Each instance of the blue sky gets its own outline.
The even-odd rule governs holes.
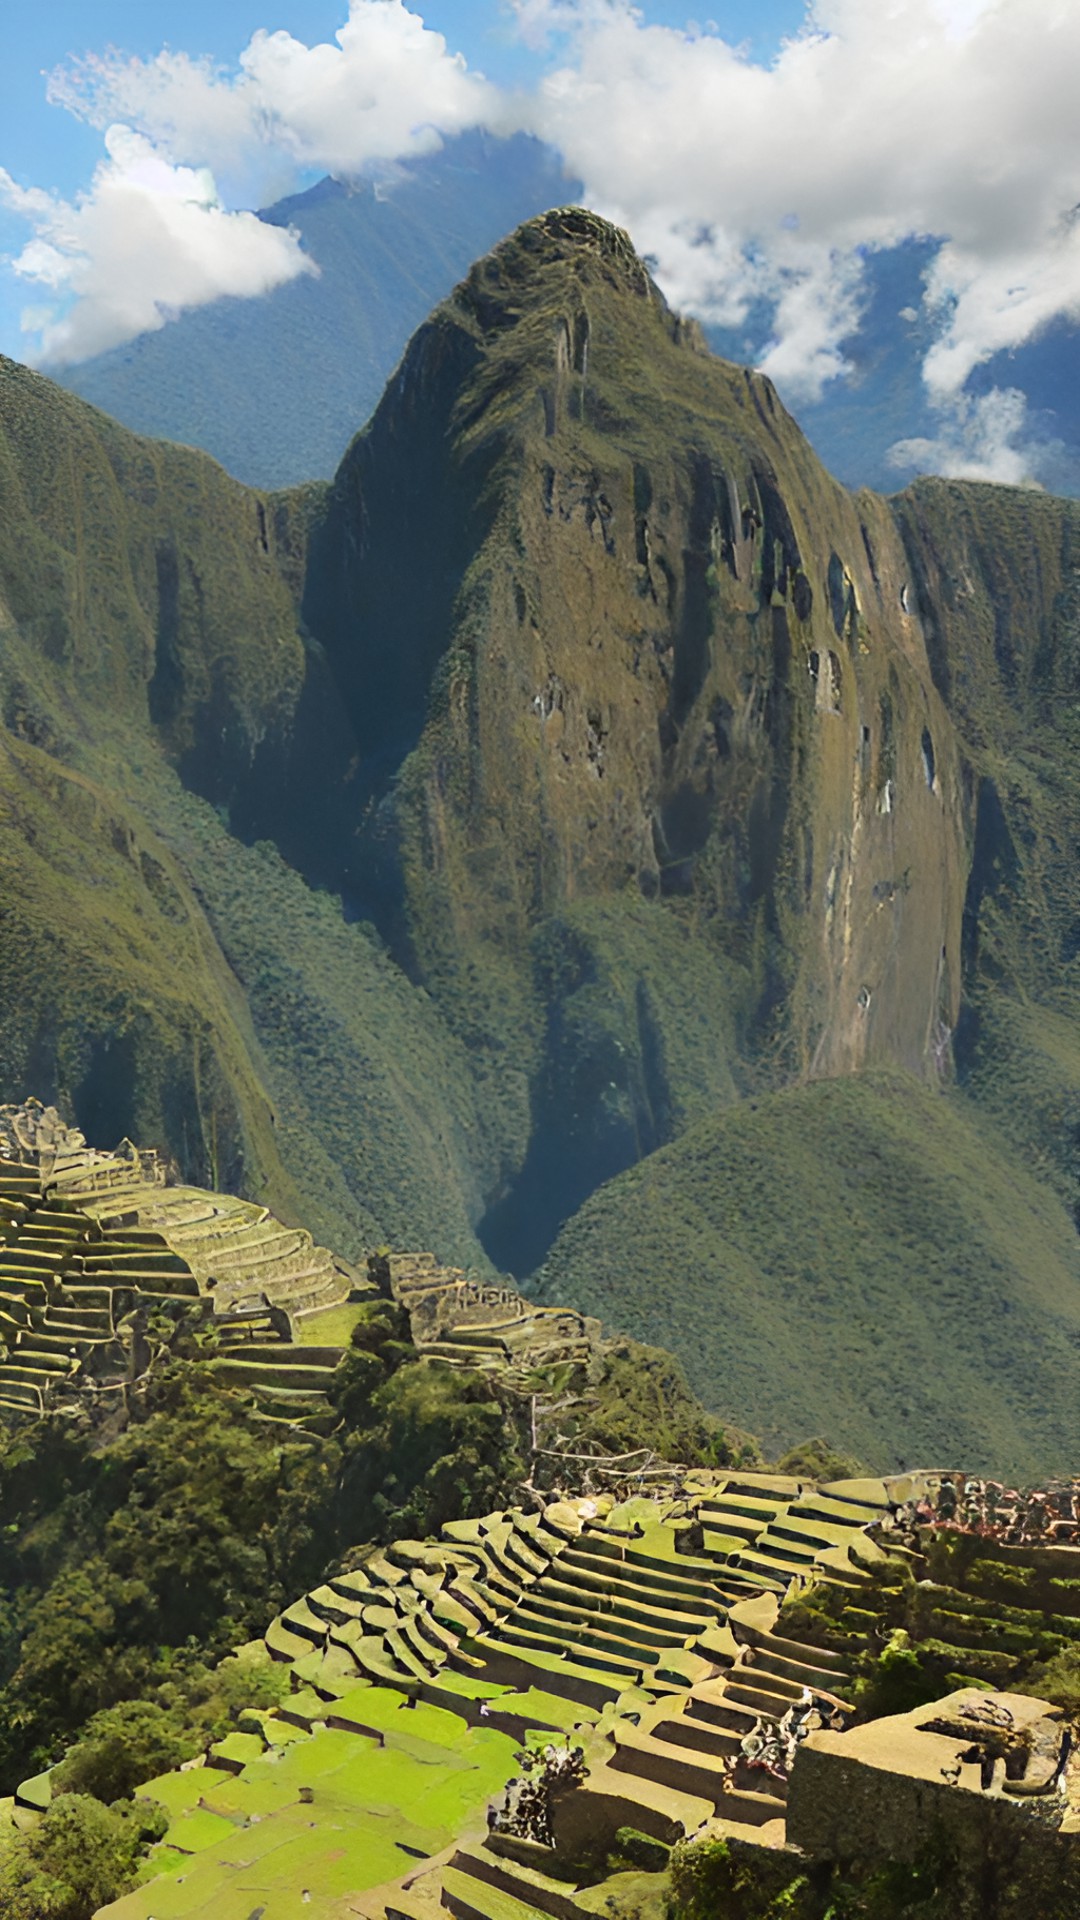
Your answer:
[[[304,42],[330,41],[344,19],[345,7],[339,0],[204,0],[46,0],[15,0],[0,21],[0,161],[22,185],[41,184],[70,195],[84,184],[100,152],[98,135],[46,100],[44,75],[72,56],[113,45],[136,55],[151,56],[167,45],[231,64],[258,28],[286,29]],[[526,83],[542,61],[522,44],[511,17],[496,0],[414,0],[427,25],[441,33],[477,68],[507,84]],[[689,22],[713,20],[725,37],[746,45],[756,59],[771,59],[785,34],[798,30],[806,15],[804,0],[713,0],[704,9],[680,0],[650,0],[640,9],[648,21],[681,29]]]
[[[148,60],[167,47],[233,67],[241,50],[259,29],[285,30],[308,45],[332,41],[347,12],[346,0],[199,0],[46,0],[45,4],[19,4],[6,8],[0,28],[0,164],[20,186],[46,188],[70,199],[86,187],[101,156],[101,133],[47,99],[47,75],[73,59],[111,47]],[[564,43],[556,38],[546,56],[524,44],[510,8],[498,0],[414,0],[428,27],[442,34],[470,65],[507,87],[528,86]],[[677,28],[705,18],[757,60],[771,60],[785,35],[797,31],[806,16],[805,0],[714,0],[706,15],[681,0],[650,0],[639,10],[647,22]],[[28,350],[19,318],[33,302],[33,291],[10,267],[28,238],[28,221],[0,203],[0,351],[23,358]],[[318,166],[298,169],[295,185],[304,186],[324,170]]]
[[[1073,92],[1080,61],[1080,8],[1046,0],[714,0],[694,16],[680,0],[306,0],[117,0],[31,0],[7,7],[0,29],[0,350],[51,368],[87,358],[224,295],[257,299],[313,267],[296,238],[247,212],[328,173],[348,179],[407,160],[470,126],[535,133],[558,149],[593,207],[627,227],[673,303],[737,334],[754,314],[762,365],[794,405],[856,377],[849,349],[868,311],[868,260],[916,240],[927,263],[921,294],[894,319],[917,341],[928,404],[941,419],[932,454],[939,470],[1018,480],[1029,473],[1023,392],[987,392],[972,377],[1060,321],[1080,321],[1080,131]]]

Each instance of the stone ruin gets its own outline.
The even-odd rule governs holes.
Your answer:
[[[82,1131],[65,1123],[56,1108],[32,1098],[20,1105],[0,1105],[0,1161],[37,1171],[45,1184],[57,1191],[76,1186],[84,1192],[104,1191],[137,1181],[151,1185],[165,1185],[165,1165],[155,1150],[140,1150],[126,1137],[112,1152],[90,1148]]]
[[[315,1781],[303,1806],[310,1857],[331,1862],[385,1822],[387,1782],[424,1755],[410,1793],[438,1795],[500,1740],[506,1770],[456,1817],[456,1840],[403,1838],[395,1869],[382,1852],[366,1881],[359,1861],[348,1904],[362,1920],[522,1920],[533,1912],[580,1920],[604,1911],[609,1860],[630,1844],[659,1866],[676,1840],[722,1838],[762,1883],[781,1891],[815,1862],[917,1862],[935,1831],[943,1831],[976,1895],[973,1909],[958,1903],[954,1920],[986,1920],[977,1900],[991,1873],[1021,1901],[994,1909],[996,1919],[1071,1915],[1080,1868],[1080,1775],[1063,1716],[1043,1702],[980,1685],[908,1714],[859,1725],[851,1696],[876,1584],[897,1565],[881,1543],[888,1519],[935,1492],[941,1474],[814,1484],[768,1473],[688,1471],[677,1497],[571,1499],[448,1522],[435,1539],[368,1548],[270,1624],[264,1645],[289,1673],[292,1692],[248,1732],[211,1745],[202,1768],[165,1784],[181,1858],[167,1852],[161,1875],[111,1909],[109,1920],[147,1920],[188,1885],[226,1912],[256,1897],[247,1828],[259,1822],[259,1863],[292,1833],[289,1796],[266,1806],[287,1743],[290,1778]],[[832,1588],[845,1602],[833,1645],[799,1638],[784,1613],[793,1597]],[[1001,1550],[1051,1558],[1062,1632],[1080,1631],[1074,1546]],[[980,1595],[949,1594],[960,1655],[980,1633],[995,1647],[999,1628]],[[183,1808],[209,1809],[236,1830],[219,1841],[189,1832]],[[47,1782],[23,1787],[23,1804],[47,1805]],[[401,1799],[401,1823],[420,1817],[420,1801]],[[1072,1888],[1072,1908],[1053,1903]]]
[[[124,1141],[112,1153],[95,1149],[52,1108],[34,1100],[0,1109],[0,1413],[37,1416],[62,1403],[107,1405],[122,1401],[158,1357],[184,1335],[226,1385],[246,1390],[258,1415],[298,1431],[320,1430],[330,1417],[329,1386],[344,1351],[339,1342],[317,1345],[319,1314],[368,1292],[363,1276],[256,1203],[170,1181],[161,1157]]]

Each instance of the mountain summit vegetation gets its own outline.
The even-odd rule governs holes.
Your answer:
[[[333,481],[274,494],[247,490],[200,453],[141,440],[37,375],[0,361],[0,915],[0,1094],[53,1100],[94,1139],[157,1142],[190,1180],[260,1197],[349,1257],[378,1242],[431,1245],[443,1260],[512,1270],[532,1288],[676,1350],[705,1402],[780,1446],[817,1429],[879,1467],[942,1456],[1030,1475],[1064,1468],[1078,1419],[1080,1026],[1076,869],[1080,507],[1029,491],[926,481],[891,502],[832,482],[764,378],[711,357],[698,328],[670,311],[624,235],[582,208],[533,218],[477,265],[420,330]]]

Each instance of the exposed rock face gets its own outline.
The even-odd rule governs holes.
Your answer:
[[[903,548],[883,501],[849,496],[823,473],[767,380],[703,356],[696,335],[669,312],[621,233],[590,215],[567,209],[533,221],[483,262],[415,340],[370,429],[346,456],[314,554],[306,607],[344,695],[363,756],[357,781],[371,813],[358,851],[345,854],[343,875],[375,902],[425,979],[459,971],[464,956],[523,968],[536,922],[576,901],[636,892],[694,914],[721,952],[750,971],[753,1021],[782,1008],[787,1061],[796,1072],[834,1074],[885,1061],[931,1077],[945,1070],[958,1011],[969,814],[952,726],[933,681]]]

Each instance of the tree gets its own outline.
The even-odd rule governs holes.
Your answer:
[[[136,1861],[145,1845],[163,1836],[168,1822],[163,1809],[147,1802],[123,1809],[108,1808],[89,1796],[67,1793],[57,1797],[34,1829],[15,1835],[0,1857],[0,1908],[5,1920],[91,1920],[99,1908],[120,1897],[134,1882]]]
[[[128,1798],[137,1786],[175,1768],[200,1750],[199,1734],[186,1733],[179,1716],[158,1703],[135,1700],[121,1702],[92,1716],[79,1742],[70,1750],[53,1775],[54,1792],[93,1797],[105,1804]]]

